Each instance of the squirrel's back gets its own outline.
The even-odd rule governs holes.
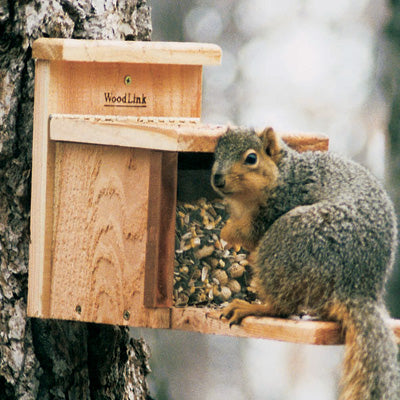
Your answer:
[[[370,172],[358,164],[331,153],[315,152],[299,153],[286,148],[282,157],[278,164],[279,176],[275,192],[269,197],[265,223],[269,224],[268,213],[273,220],[279,214],[278,218],[289,212],[293,215],[297,214],[296,221],[300,225],[298,234],[306,238],[304,245],[315,249],[320,261],[334,265],[336,272],[342,270],[348,280],[363,280],[363,284],[355,282],[351,290],[367,296],[378,296],[382,294],[387,275],[392,268],[397,240],[396,219],[392,203],[382,186]],[[296,234],[296,225],[292,225],[290,232]],[[327,247],[334,253],[328,260],[329,253]],[[275,216],[271,216],[271,209],[276,211]],[[351,269],[351,273],[347,274],[346,269]],[[373,277],[368,285],[369,276]],[[357,276],[357,271],[363,273]],[[317,251],[324,248],[326,251]],[[302,206],[307,208],[296,208]]]
[[[213,187],[226,199],[231,215],[220,235],[233,244],[240,244],[254,251],[254,268],[258,281],[259,296],[264,300],[264,306],[247,304],[239,300],[231,304],[223,314],[231,323],[239,323],[246,315],[288,315],[306,312],[341,322],[346,331],[346,345],[342,400],[400,400],[400,375],[397,360],[397,348],[393,334],[386,324],[387,312],[383,301],[384,287],[389,273],[393,265],[397,239],[396,220],[391,201],[379,182],[364,168],[353,162],[330,153],[311,152],[299,153],[286,147],[270,128],[258,136],[251,130],[230,130],[217,144],[212,175]]]

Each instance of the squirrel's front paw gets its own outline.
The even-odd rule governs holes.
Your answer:
[[[271,308],[269,305],[261,304],[251,304],[243,300],[238,299],[234,299],[222,312],[220,318],[224,318],[228,320],[230,326],[235,325],[239,325],[244,318],[248,316],[264,316],[271,315]]]
[[[232,247],[237,243],[233,242],[235,241],[235,236],[234,232],[232,228],[232,224],[228,221],[221,231],[220,238],[222,239],[229,244],[230,247]]]
[[[244,317],[252,314],[247,314],[243,313],[243,309],[244,311],[248,305],[249,306],[251,305],[247,302],[243,300],[238,299],[234,299],[229,305],[224,308],[220,316],[221,319],[224,318],[228,320],[230,326],[234,325],[235,324],[239,325]]]
[[[224,227],[222,228],[220,236],[224,241],[228,243],[228,248],[236,248],[240,249],[241,247],[249,251],[253,251],[256,245],[247,227],[243,227],[239,220],[235,220],[234,222],[229,219]]]
[[[239,237],[237,230],[233,229],[232,225],[233,224],[228,222],[222,229],[221,231],[220,238],[227,243],[226,248],[230,249],[232,248],[236,250],[234,251],[239,251],[243,244]]]

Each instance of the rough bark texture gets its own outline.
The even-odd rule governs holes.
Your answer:
[[[38,37],[52,37],[105,39],[149,40],[151,31],[150,12],[145,0],[0,0],[0,396],[1,400],[16,399],[144,399],[149,398],[145,376],[149,370],[147,346],[142,342],[130,339],[128,328],[58,321],[30,320],[26,318],[26,309],[29,232],[31,151],[32,133],[34,64],[31,58],[31,43]]]
[[[398,216],[400,215],[400,71],[399,67],[400,63],[400,0],[390,0],[392,15],[386,29],[386,36],[382,42],[383,56],[383,68],[381,76],[381,84],[387,98],[391,106],[391,110],[388,131],[388,146],[389,150],[388,155],[388,164],[389,180],[392,198],[393,198]],[[400,247],[399,245],[394,273],[389,283],[388,292],[388,302],[391,312],[394,317],[400,318],[400,304],[399,300],[400,286]]]

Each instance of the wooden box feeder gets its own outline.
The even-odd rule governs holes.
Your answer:
[[[202,92],[202,66],[220,64],[221,50],[217,45],[188,43],[86,41],[63,39],[39,39],[33,45],[33,56],[36,60],[32,185],[31,238],[29,273],[28,315],[33,317],[63,319],[122,325],[177,329],[251,337],[261,337],[307,343],[332,344],[342,342],[340,329],[336,323],[282,320],[274,318],[246,318],[241,325],[230,328],[224,321],[219,321],[219,311],[205,308],[174,308],[172,299],[174,266],[175,214],[178,191],[185,192],[184,181],[178,181],[179,157],[183,155],[199,168],[207,170],[218,137],[225,132],[226,126],[200,124]],[[325,137],[285,135],[284,139],[296,148],[326,150],[328,143]],[[207,191],[199,183],[200,192]]]

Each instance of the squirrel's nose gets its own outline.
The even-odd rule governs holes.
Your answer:
[[[214,186],[220,189],[221,189],[225,186],[225,182],[224,175],[220,174],[215,174],[213,177]]]

